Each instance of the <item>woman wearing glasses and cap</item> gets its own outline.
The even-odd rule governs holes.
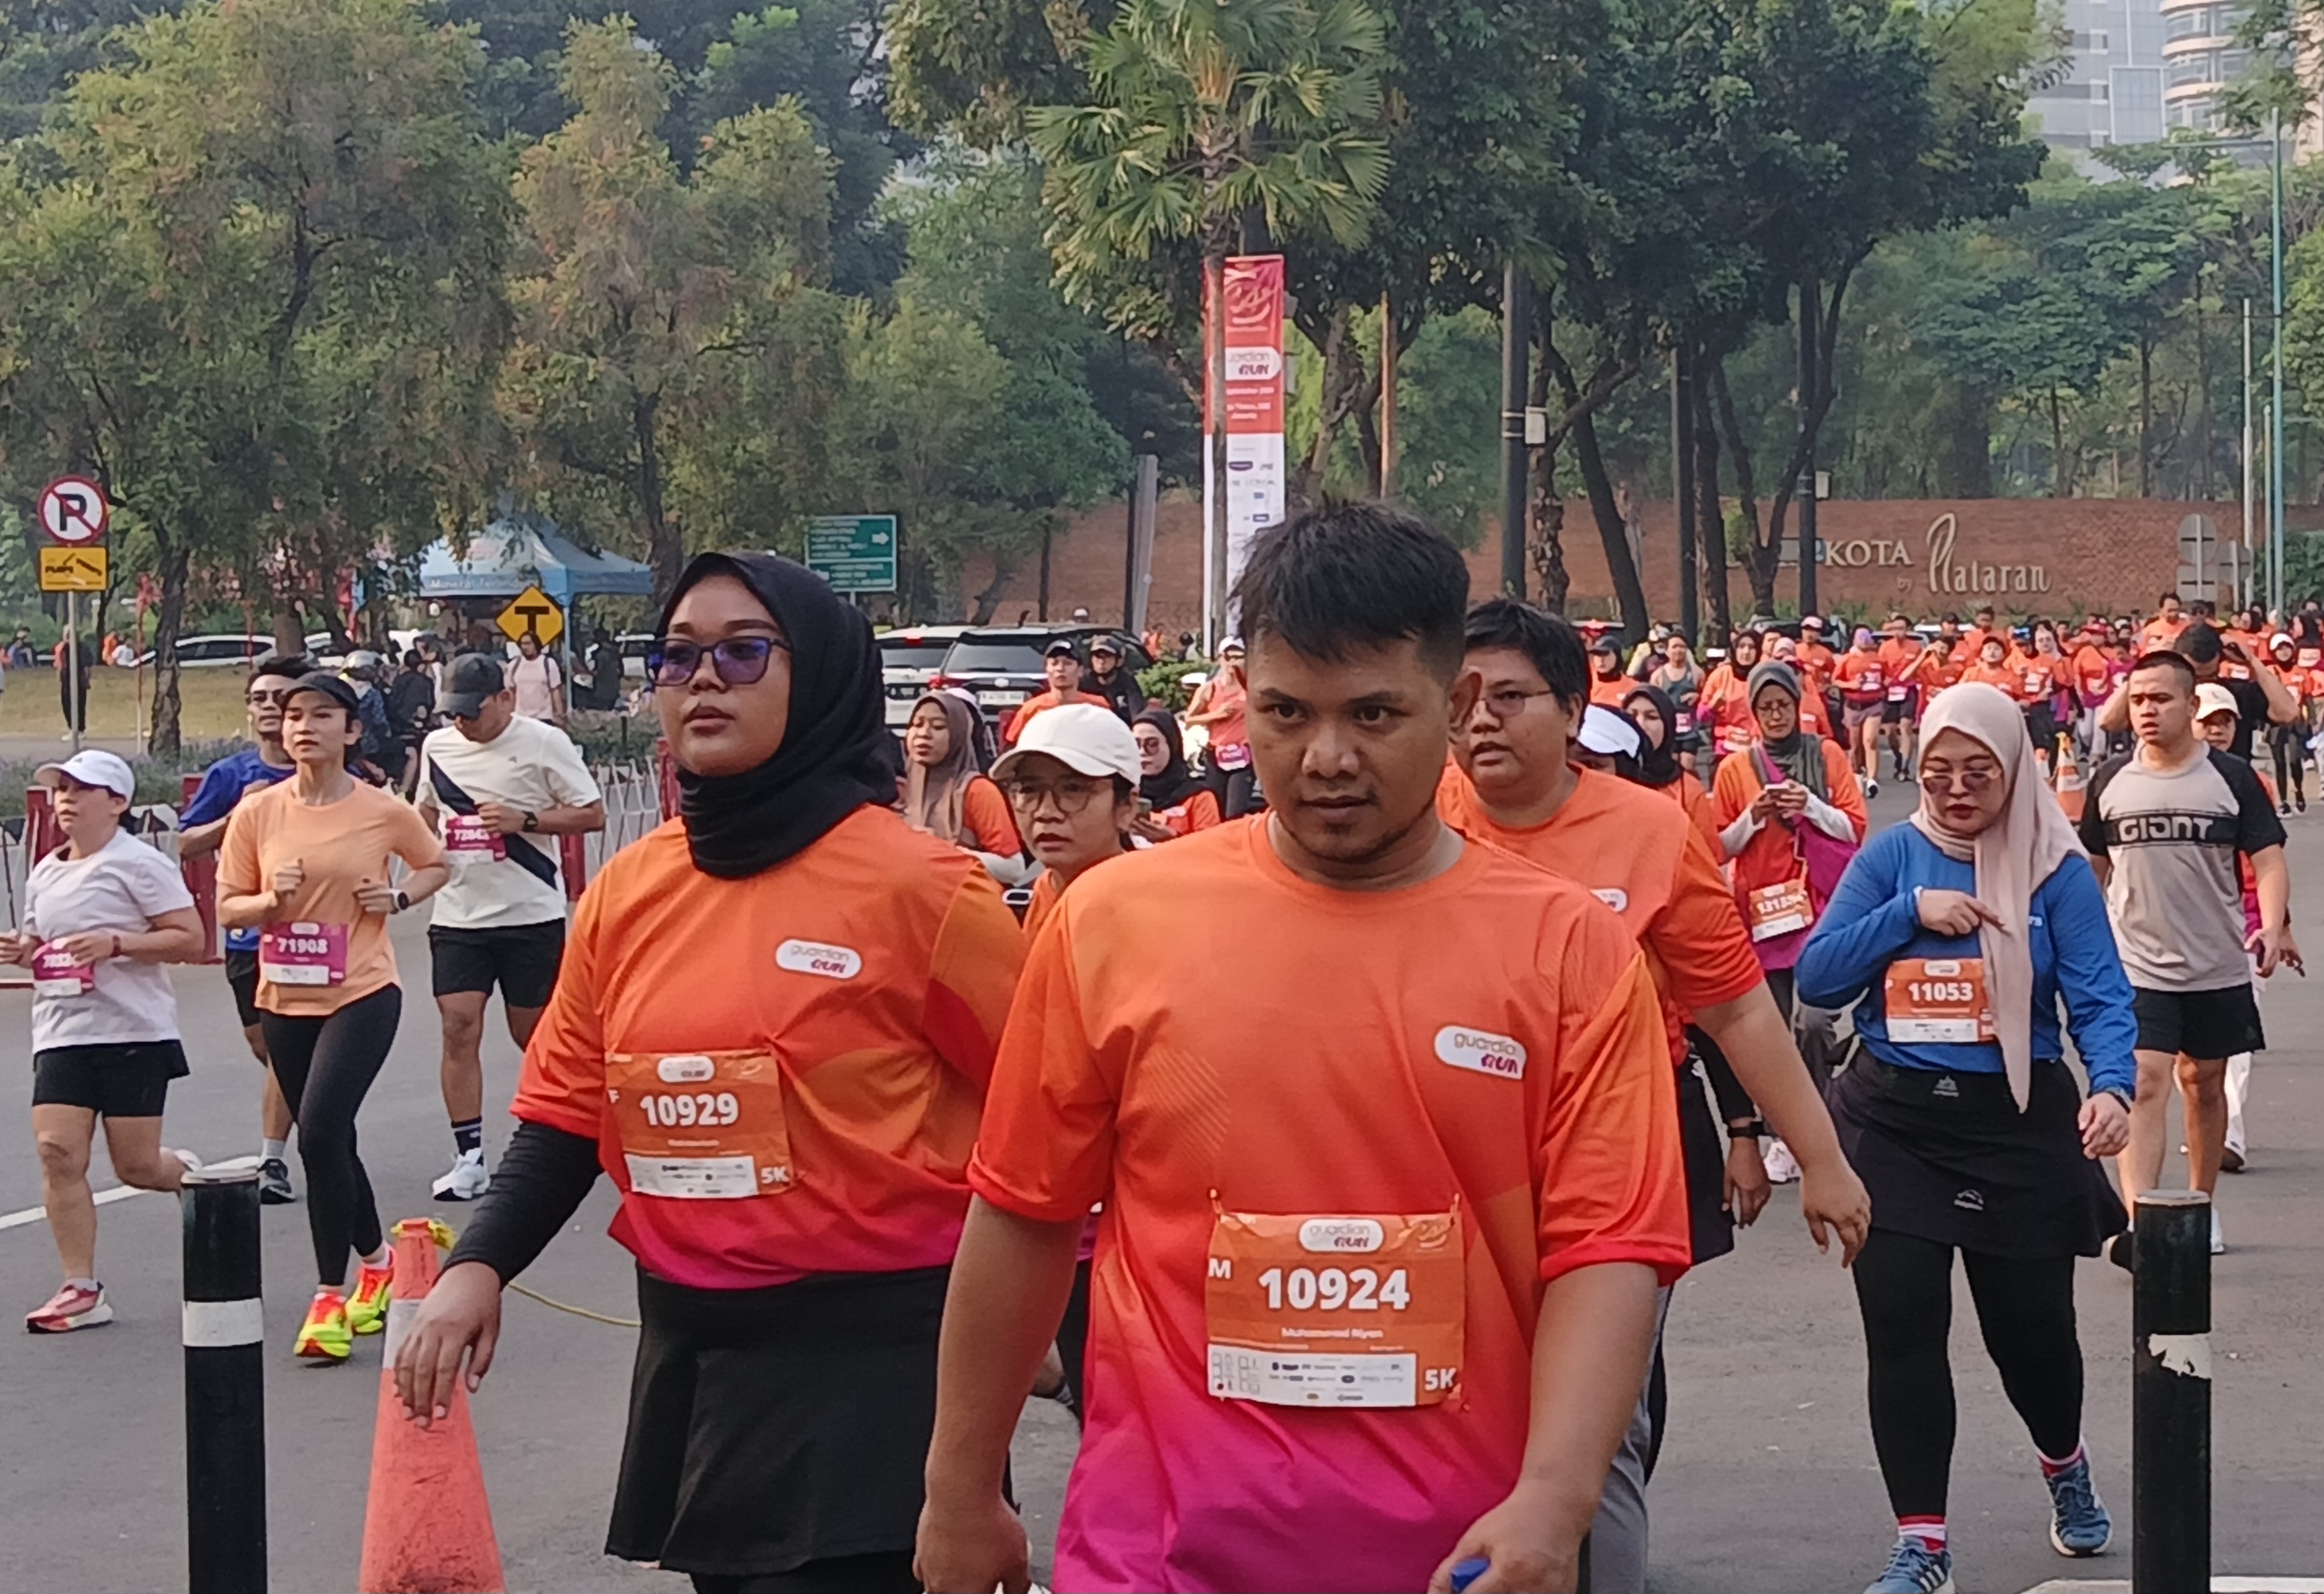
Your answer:
[[[963,1174],[1025,942],[996,885],[969,854],[913,829],[893,808],[899,768],[884,717],[879,656],[867,622],[804,566],[765,554],[703,554],[681,574],[648,662],[682,791],[681,816],[619,854],[590,884],[578,909],[561,978],[528,1050],[513,1110],[519,1120],[490,1189],[399,1350],[394,1376],[408,1413],[429,1422],[491,1367],[502,1290],[560,1231],[602,1170],[621,1195],[612,1237],[636,1256],[642,1324],[607,1553],[691,1575],[699,1589],[916,1589],[911,1554],[934,1415],[938,1323],[969,1197]]]
[[[356,1116],[391,1047],[401,1012],[401,987],[386,919],[430,898],[451,878],[441,843],[410,804],[349,775],[347,758],[364,736],[356,690],[338,676],[317,671],[291,684],[282,705],[282,742],[297,768],[290,778],[243,797],[231,814],[222,849],[218,888],[221,924],[259,929],[257,1003],[268,1056],[295,1121],[309,1188],[307,1214],[320,1282],[293,1349],[302,1359],[344,1361],[354,1334],[380,1331],[391,1291],[391,1261],[366,1170],[357,1153]],[[354,1292],[344,1292],[349,1250],[363,1258]],[[399,885],[391,877],[395,860],[410,871]]]
[[[2123,1226],[2123,1212],[2099,1163],[2126,1144],[2135,1074],[2132,1001],[2093,870],[2036,765],[2018,704],[1996,687],[1965,682],[1940,692],[1926,714],[1918,812],[1859,853],[1804,949],[1797,969],[1800,999],[1830,1008],[1852,1004],[1866,1057],[1838,1077],[1829,1095],[1842,1144],[1873,1197],[1873,1229],[1852,1270],[1868,1346],[1871,1434],[1899,1530],[1891,1562],[1866,1594],[1928,1594],[1952,1583],[1946,1499],[1956,1413],[1948,1353],[1954,1256],[1960,1253],[1985,1343],[2008,1397],[2027,1426],[2053,1502],[2052,1544],[2063,1556],[2096,1555],[2111,1537],[2081,1439],[2083,1371],[2075,1320],[2074,1264]],[[2060,1002],[2092,1088],[2086,1101],[2062,1059]]]

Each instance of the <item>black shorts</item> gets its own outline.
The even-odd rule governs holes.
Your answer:
[[[1885,701],[1882,708],[1882,722],[1886,725],[1895,725],[1917,722],[1918,715],[1917,690],[1908,690],[1907,695],[1901,699],[1890,699]]]
[[[170,1041],[83,1045],[48,1049],[35,1053],[32,1105],[65,1105],[88,1109],[107,1118],[161,1117],[169,1083],[190,1072],[180,1041]]]
[[[245,1031],[255,1028],[260,1024],[260,1010],[257,1005],[257,989],[259,982],[257,951],[227,948],[223,956],[224,970],[234,996],[241,1024]]]
[[[429,936],[432,957],[433,991],[436,996],[472,992],[489,995],[497,985],[508,1007],[530,1010],[545,1007],[557,982],[567,927],[562,918],[535,925],[476,929],[430,927]]]
[[[2138,1027],[2137,1049],[2214,1061],[2264,1050],[2266,1043],[2252,986],[2245,985],[2203,991],[2174,991],[2134,987],[2134,1012]]]

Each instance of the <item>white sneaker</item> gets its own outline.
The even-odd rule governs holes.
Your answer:
[[[1764,1163],[1768,1178],[1772,1183],[1783,1184],[1797,1181],[1801,1177],[1801,1167],[1783,1140],[1778,1138],[1769,1141],[1764,1153]]]
[[[1868,799],[1876,798],[1879,793],[1879,782],[1875,779],[1868,777],[1865,783],[1864,792]]]
[[[2227,1251],[2220,1217],[2215,1207],[2210,1214],[2209,1251],[2212,1256],[2222,1255]]]
[[[448,1201],[469,1201],[479,1198],[489,1188],[489,1176],[481,1150],[460,1153],[447,1173],[433,1182],[432,1191],[434,1200]]]

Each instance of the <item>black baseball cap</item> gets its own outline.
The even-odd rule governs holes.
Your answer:
[[[470,719],[479,716],[484,701],[505,690],[505,674],[500,661],[487,654],[468,653],[457,657],[452,665],[441,705],[443,712],[456,719]]]
[[[1048,644],[1045,650],[1045,658],[1061,656],[1077,657],[1077,651],[1072,642],[1060,637]]]
[[[323,670],[315,670],[299,677],[286,691],[285,698],[310,692],[324,695],[345,710],[350,717],[359,712],[359,697],[351,684],[339,676]]]

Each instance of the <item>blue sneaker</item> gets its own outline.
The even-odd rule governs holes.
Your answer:
[[[2068,1469],[2044,1478],[2053,1500],[2053,1520],[2049,1538],[2058,1554],[2071,1558],[2094,1557],[2106,1549],[2111,1538],[2110,1517],[2096,1494],[2086,1455]]]
[[[1885,1572],[1865,1589],[1864,1594],[1955,1594],[1949,1549],[1933,1549],[1922,1540],[1909,1535],[1900,1537]]]

